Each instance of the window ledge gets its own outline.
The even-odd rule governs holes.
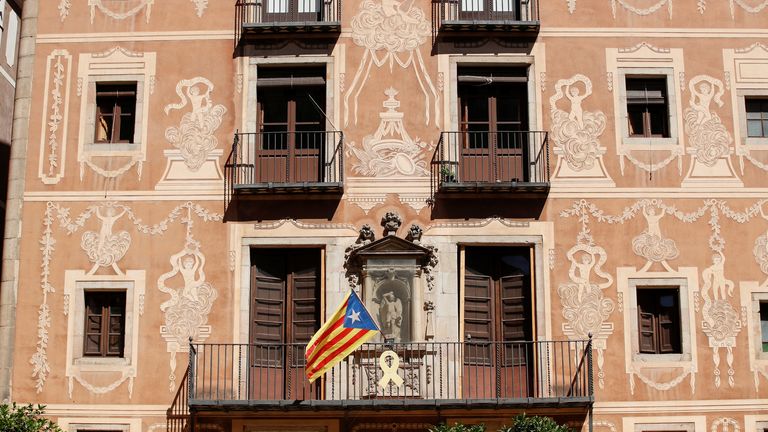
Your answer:
[[[127,153],[131,155],[141,153],[141,149],[139,143],[91,143],[85,145],[84,151],[91,156],[112,156],[116,153]]]
[[[131,366],[130,358],[113,358],[81,357],[73,360],[73,365],[82,371],[120,371]]]
[[[632,359],[634,363],[644,363],[646,364],[651,363],[655,366],[662,367],[666,366],[675,367],[680,367],[681,363],[691,363],[691,353],[673,354],[658,354],[634,353]]]
[[[675,151],[680,149],[678,139],[675,137],[664,138],[652,137],[624,137],[622,142],[623,146],[633,150],[662,150]]]
[[[756,137],[746,137],[744,146],[748,147],[755,146],[754,148],[751,148],[751,150],[768,150],[768,137],[764,137],[760,138]]]

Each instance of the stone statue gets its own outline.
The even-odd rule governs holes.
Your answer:
[[[403,308],[401,300],[395,296],[394,292],[391,291],[384,294],[380,301],[379,312],[382,328],[382,333],[389,339],[394,339],[395,343],[401,341],[401,329],[403,317]]]
[[[396,235],[397,231],[402,224],[402,220],[399,215],[395,212],[387,212],[382,219],[382,225],[384,228],[384,235]]]

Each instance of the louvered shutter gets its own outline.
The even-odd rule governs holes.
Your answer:
[[[639,311],[639,348],[641,353],[656,353],[657,351],[656,345],[655,316],[653,313],[643,312],[641,308]]]
[[[504,343],[502,347],[504,360],[506,366],[526,364],[527,355],[526,344],[505,342],[518,342],[532,340],[530,332],[531,326],[529,309],[530,301],[530,290],[525,285],[524,274],[500,277],[501,323],[502,339]]]
[[[319,327],[320,319],[320,293],[318,259],[310,254],[294,261],[293,270],[289,277],[292,303],[291,318],[291,329],[290,342],[296,344],[304,344],[308,342]],[[294,345],[293,362],[295,366],[300,366],[304,364],[303,346]]]
[[[466,274],[465,279],[464,316],[464,331],[466,344],[465,363],[480,364],[491,364],[491,348],[489,343],[493,338],[493,314],[492,291],[493,283],[489,275]]]

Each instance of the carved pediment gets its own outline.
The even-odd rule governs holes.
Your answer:
[[[409,258],[416,259],[424,264],[432,252],[427,248],[407,240],[397,237],[393,235],[389,235],[360,247],[351,252],[349,260],[358,261],[373,257],[384,258],[384,257],[399,258]]]

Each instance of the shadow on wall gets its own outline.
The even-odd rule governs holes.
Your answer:
[[[432,213],[432,219],[456,219],[497,217],[517,219],[531,219],[536,220],[540,218],[547,198],[533,196],[525,197],[519,195],[511,196],[500,195],[496,197],[484,197],[456,199],[444,199],[437,196]]]
[[[4,141],[0,141],[0,233],[3,233],[3,240],[4,238],[4,230],[6,207],[9,170],[10,152],[10,143]],[[0,257],[3,257],[3,241],[0,241]],[[0,280],[2,280],[2,270],[0,264]]]

